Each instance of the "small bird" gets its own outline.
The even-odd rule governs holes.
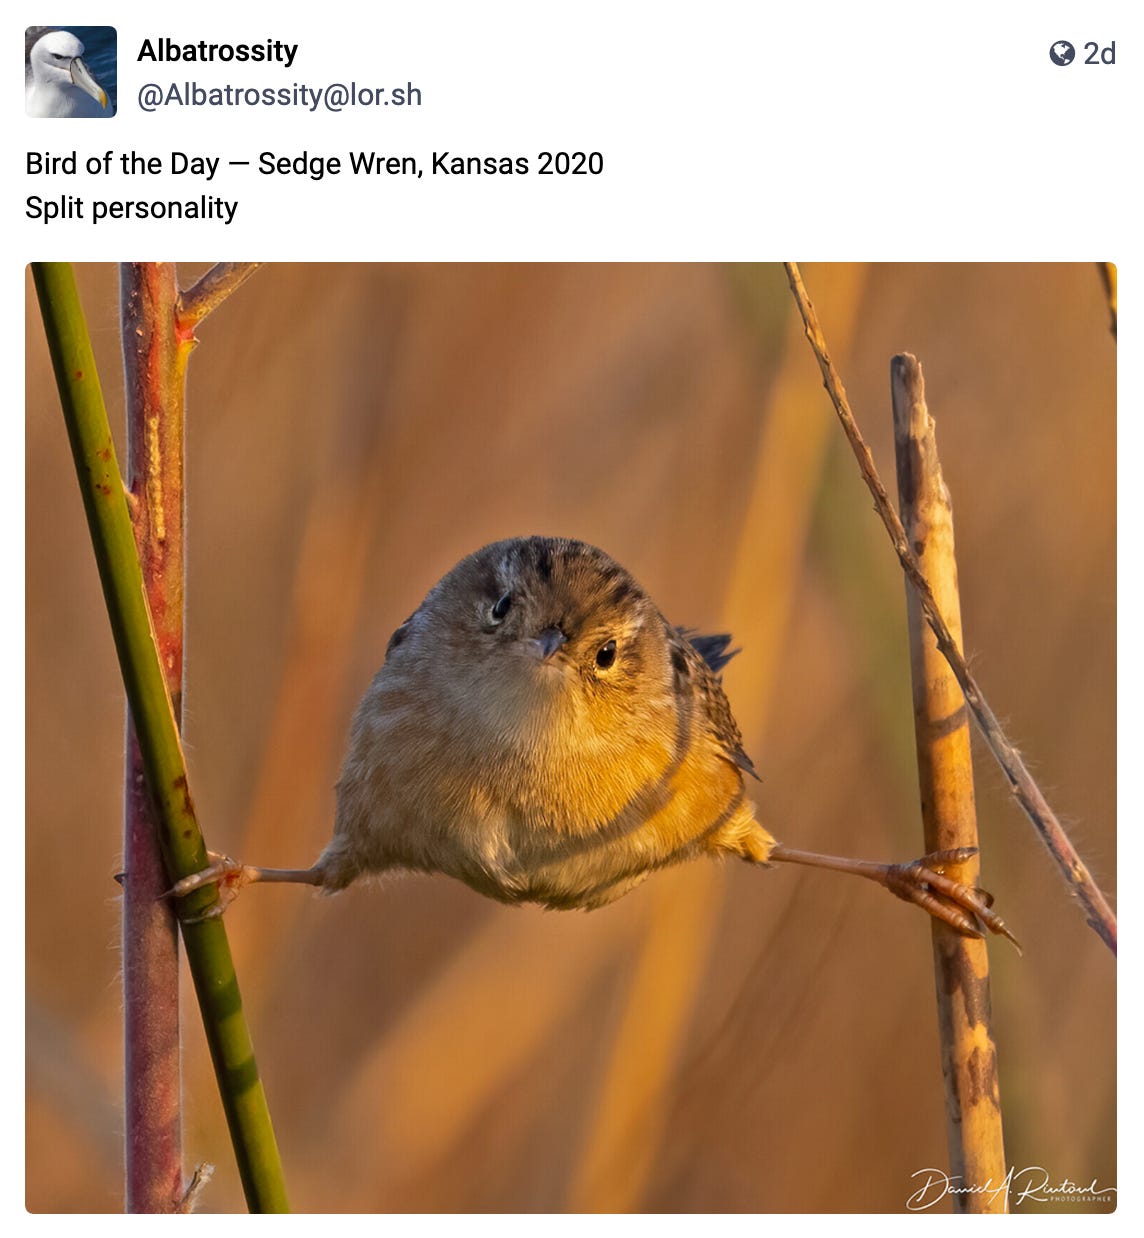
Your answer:
[[[80,117],[102,117],[108,115],[108,96],[96,80],[84,60],[85,46],[72,32],[48,27],[29,27],[25,36],[26,113],[30,116],[45,118]]]
[[[601,550],[579,541],[537,536],[495,542],[466,557],[447,574],[389,640],[384,663],[358,706],[339,783],[333,839],[310,869],[258,869],[223,857],[173,887],[175,897],[218,881],[221,900],[206,914],[218,914],[241,885],[254,881],[297,881],[337,892],[362,876],[403,870],[445,874],[502,903],[534,902],[554,909],[595,909],[616,900],[661,868],[702,856],[734,856],[765,866],[785,861],[855,873],[874,880],[965,934],[1009,933],[987,893],[957,883],[940,870],[973,854],[971,849],[936,853],[909,864],[884,864],[819,855],[782,846],[759,821],[746,792],[745,776],[756,778],[718,675],[731,656],[729,635],[702,636],[671,625],[626,569]]]

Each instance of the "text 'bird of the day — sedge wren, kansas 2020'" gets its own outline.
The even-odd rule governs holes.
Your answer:
[[[971,851],[940,852],[909,864],[885,864],[806,853],[783,846],[758,822],[743,777],[755,775],[717,674],[730,658],[728,636],[700,636],[672,626],[624,567],[593,546],[569,539],[533,537],[494,542],[459,562],[389,640],[385,661],[358,707],[340,780],[333,838],[311,869],[262,869],[219,857],[209,868],[177,883],[171,893],[179,897],[217,880],[220,900],[204,914],[217,914],[243,883],[292,880],[338,892],[362,875],[404,870],[446,874],[499,901],[594,909],[620,897],[662,867],[703,855],[733,855],[758,864],[791,862],[865,875],[964,933],[981,937],[985,929],[1012,936],[991,908],[991,896],[946,877],[941,866],[966,859]]]

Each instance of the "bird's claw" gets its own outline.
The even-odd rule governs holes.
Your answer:
[[[243,864],[226,855],[208,852],[211,862],[207,868],[183,878],[160,897],[165,898],[181,898],[207,885],[217,884],[218,899],[200,914],[182,918],[182,922],[188,924],[198,923],[221,916],[243,887],[252,879],[253,871]]]
[[[922,908],[932,916],[968,936],[982,939],[987,931],[1007,937],[1020,952],[1021,946],[1001,917],[992,910],[995,897],[987,891],[965,885],[946,875],[944,870],[948,865],[962,863],[978,853],[976,848],[965,847],[930,853],[912,862],[888,866],[885,885],[895,895]]]

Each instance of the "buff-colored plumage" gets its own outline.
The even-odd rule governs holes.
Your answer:
[[[449,874],[492,898],[564,908],[593,908],[617,899],[658,868],[711,852],[765,863],[774,845],[745,794],[743,771],[753,773],[716,672],[725,661],[726,638],[692,638],[667,622],[629,573],[600,549],[572,540],[534,537],[498,542],[464,559],[440,581],[390,641],[386,659],[358,708],[338,789],[334,837],[314,868],[325,890],[339,890],[364,873],[408,869]]]

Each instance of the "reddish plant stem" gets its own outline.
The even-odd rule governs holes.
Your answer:
[[[158,898],[169,885],[159,849],[155,816],[131,720],[128,716],[124,846],[123,947],[125,1041],[126,1208],[129,1213],[171,1213],[182,1209],[184,1197],[181,1137],[178,931],[171,904]],[[121,312],[126,386],[129,502],[152,623],[177,723],[181,721],[183,656],[183,423],[186,364],[194,340],[176,329],[178,293],[173,264],[124,264],[121,270]]]

